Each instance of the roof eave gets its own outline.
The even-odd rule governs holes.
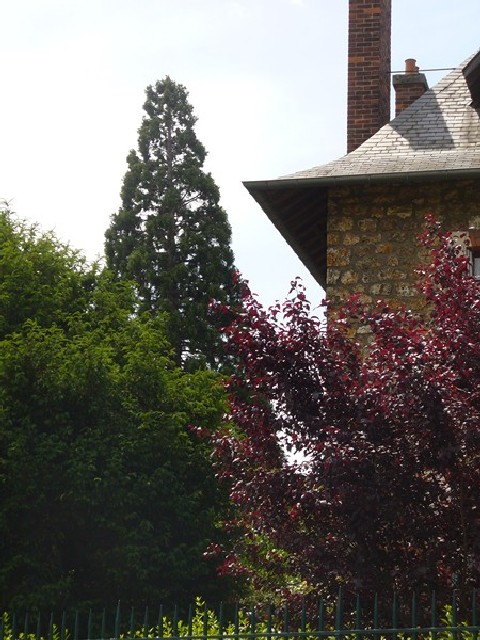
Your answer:
[[[297,183],[282,180],[276,181],[249,182],[244,184],[251,194],[286,241],[291,247],[316,280],[325,288],[326,282],[326,225],[327,203],[327,190],[320,185],[307,184],[300,188]],[[269,189],[272,184],[276,185],[273,189]],[[281,181],[281,185],[275,184]]]
[[[387,182],[392,183],[417,182],[442,179],[449,180],[472,179],[480,176],[480,167],[476,168],[448,169],[422,171],[378,173],[311,177],[288,177],[271,180],[255,181],[244,181],[244,185],[253,197],[258,201],[257,195],[259,190],[282,189],[296,187],[326,187],[341,186],[353,184],[371,184]]]
[[[352,185],[372,185],[386,183],[397,183],[480,178],[480,167],[471,169],[457,169],[361,175],[325,176],[313,178],[282,178],[274,180],[254,181],[247,181],[243,183],[249,192],[313,276],[322,287],[326,287],[326,257],[327,249],[326,242],[328,195],[328,188]]]

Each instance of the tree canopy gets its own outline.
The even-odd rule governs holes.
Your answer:
[[[296,282],[291,300],[266,310],[246,291],[243,309],[229,329],[230,343],[239,364],[230,383],[231,423],[214,435],[221,473],[232,482],[231,496],[240,510],[245,535],[239,539],[234,553],[224,554],[220,545],[211,549],[224,557],[223,571],[248,574],[257,589],[266,589],[269,596],[292,597],[336,590],[339,584],[354,592],[410,592],[423,588],[444,594],[455,586],[465,598],[470,586],[479,586],[480,554],[479,537],[480,445],[480,283],[470,275],[467,256],[432,219],[422,241],[432,253],[431,265],[421,270],[418,283],[429,305],[428,317],[420,317],[406,310],[393,311],[380,302],[374,310],[364,308],[356,297],[346,303],[342,317],[326,323],[312,314],[303,288]],[[365,349],[348,336],[349,323],[358,318],[372,329],[371,344]]]
[[[194,131],[196,119],[185,88],[167,77],[146,89],[145,114],[138,132],[138,151],[131,150],[127,158],[128,168],[123,180],[120,209],[113,217],[106,233],[106,253],[108,265],[118,278],[134,279],[139,294],[141,310],[168,312],[168,334],[174,348],[177,363],[195,360],[217,367],[223,356],[218,329],[219,322],[209,313],[208,306],[212,298],[231,305],[235,296],[232,274],[234,267],[231,247],[231,232],[226,213],[219,203],[219,191],[211,175],[203,170],[206,152]]]
[[[109,272],[87,264],[79,254],[62,245],[54,238],[16,220],[6,212],[0,213],[0,298],[2,308],[0,342],[0,597],[3,606],[60,607],[75,604],[106,604],[119,600],[132,604],[186,601],[198,595],[219,598],[228,585],[217,579],[214,564],[202,556],[227,501],[219,489],[210,464],[210,451],[189,429],[190,423],[210,427],[219,421],[225,408],[224,392],[214,373],[203,371],[187,375],[174,364],[172,348],[165,336],[165,316],[133,313],[139,307],[131,284],[115,281]]]

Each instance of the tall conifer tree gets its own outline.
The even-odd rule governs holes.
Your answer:
[[[230,227],[225,210],[219,205],[219,191],[211,175],[202,170],[207,152],[193,130],[196,120],[185,88],[167,77],[146,89],[147,99],[143,107],[146,114],[139,129],[138,151],[131,150],[127,158],[128,168],[124,177],[119,211],[112,216],[111,224],[106,233],[106,250],[107,264],[119,278],[131,278],[136,282],[143,310],[168,312],[170,339],[175,349],[177,362],[200,361],[215,367],[222,361],[222,350],[215,320],[208,310],[208,303],[213,298],[230,305],[235,295],[232,274],[234,269]]]

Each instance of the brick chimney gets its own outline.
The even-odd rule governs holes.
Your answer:
[[[425,75],[419,72],[419,67],[416,66],[416,60],[410,58],[405,61],[405,74],[395,74],[393,77],[393,84],[396,93],[395,100],[396,104],[395,115],[397,116],[406,108],[410,105],[428,90],[428,83]]]
[[[349,0],[348,80],[347,135],[347,153],[351,152],[380,129],[385,124],[390,121],[390,81],[391,59],[391,0]]]

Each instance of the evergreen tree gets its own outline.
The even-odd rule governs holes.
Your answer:
[[[196,424],[200,430],[219,425],[226,408],[224,392],[216,373],[207,370],[185,373],[171,362],[172,349],[165,336],[163,314],[135,314],[137,306],[131,282],[113,282],[110,273],[88,264],[80,254],[59,243],[54,236],[17,221],[0,209],[0,391],[0,602],[6,608],[60,608],[114,603],[120,600],[126,605],[143,606],[167,601],[187,604],[196,596],[217,600],[230,592],[231,582],[217,578],[215,560],[203,556],[216,531],[216,523],[228,513],[226,495],[218,486],[210,460],[211,449],[187,425]]]
[[[208,307],[211,298],[231,305],[234,297],[233,272],[233,254],[230,247],[231,232],[226,213],[219,203],[219,191],[211,175],[203,170],[206,151],[194,132],[196,119],[185,88],[167,77],[146,89],[145,114],[139,129],[138,151],[132,150],[127,157],[128,166],[121,192],[121,208],[112,217],[111,224],[106,233],[106,253],[108,266],[120,278],[131,278],[136,282],[142,310],[165,311],[169,317],[169,337],[175,349],[177,364],[193,359],[217,367],[223,358],[217,326],[221,320],[209,314]]]

